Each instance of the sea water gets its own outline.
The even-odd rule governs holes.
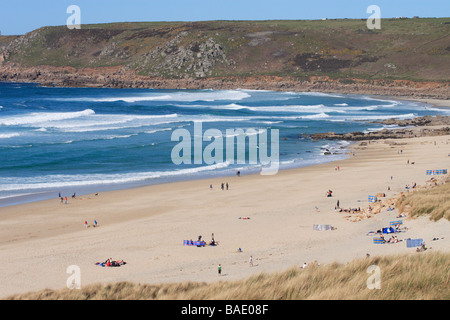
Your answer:
[[[172,150],[180,141],[171,141],[174,130],[183,128],[194,134],[195,123],[202,123],[202,130],[217,129],[225,134],[227,129],[252,129],[257,131],[277,129],[279,133],[279,164],[281,169],[306,166],[347,157],[345,148],[350,144],[345,141],[316,141],[306,138],[309,134],[334,131],[338,133],[379,130],[388,127],[372,121],[393,118],[406,119],[426,115],[446,114],[445,110],[424,107],[422,103],[389,100],[366,96],[335,94],[241,90],[175,90],[41,87],[35,84],[19,83],[0,83],[0,206],[51,198],[57,198],[59,194],[67,196],[173,181],[233,175],[239,170],[242,174],[259,172],[258,164],[224,161],[212,164],[175,164],[171,156]]]

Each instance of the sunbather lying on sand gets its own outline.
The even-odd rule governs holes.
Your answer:
[[[118,267],[122,265],[126,264],[126,262],[122,260],[119,260],[115,261],[110,258],[103,262],[101,263],[97,262],[96,265],[100,265],[104,267]]]

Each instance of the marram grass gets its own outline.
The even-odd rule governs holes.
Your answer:
[[[416,217],[426,215],[428,215],[431,220],[437,221],[443,218],[444,219],[450,220],[450,183],[446,183],[426,190],[420,190],[412,193],[400,198],[397,202],[396,205],[400,212],[409,212],[410,217]]]
[[[427,251],[425,252],[413,252],[409,254],[381,257],[374,257],[352,261],[346,264],[334,263],[322,266],[309,266],[304,269],[297,267],[293,267],[283,272],[268,274],[261,273],[240,281],[218,281],[214,283],[200,283],[188,282],[164,284],[141,284],[125,282],[106,284],[94,284],[83,287],[79,290],[62,289],[58,290],[45,290],[7,297],[6,300],[189,300],[302,300],[310,299],[321,300],[450,300],[449,274],[450,262],[450,253]],[[373,272],[368,272],[370,266],[376,266],[379,271],[379,288],[368,289],[368,279],[374,276]]]

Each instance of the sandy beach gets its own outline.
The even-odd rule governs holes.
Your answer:
[[[450,136],[399,140],[372,141],[366,145],[353,144],[350,150],[355,153],[346,160],[282,171],[273,176],[247,175],[172,183],[80,196],[64,204],[56,199],[0,208],[0,251],[3,258],[0,297],[48,288],[57,289],[65,288],[69,275],[66,269],[72,265],[80,266],[82,286],[99,282],[104,283],[122,281],[147,283],[198,281],[203,282],[239,280],[263,272],[280,271],[314,261],[323,265],[333,262],[345,262],[370,255],[398,254],[404,253],[417,254],[414,248],[407,248],[405,240],[394,244],[373,244],[372,239],[367,233],[388,226],[390,221],[397,220],[397,210],[383,212],[353,223],[348,214],[336,212],[335,207],[338,200],[341,208],[365,208],[369,207],[368,196],[384,192],[388,198],[406,191],[404,186],[416,183],[420,186],[431,178],[425,174],[427,169],[447,169],[450,157]],[[431,250],[450,251],[449,221],[430,222],[427,218],[412,219],[402,218],[408,231],[398,234],[398,239],[423,238]],[[199,234],[208,243],[213,235],[220,245],[200,247],[182,245],[184,240],[197,240]],[[95,264],[110,258],[128,262],[121,267],[105,268]],[[313,231],[313,224],[331,224],[335,230]],[[229,190],[221,190],[220,184],[229,182]],[[221,277],[217,273],[218,263],[223,267]],[[329,189],[333,191],[333,197],[325,197]],[[249,257],[253,256],[253,267],[249,266]],[[94,220],[98,221],[99,227],[93,227]],[[434,237],[443,238],[438,241],[431,241]],[[92,226],[86,228],[85,221]]]
[[[433,106],[441,108],[450,108],[450,100],[446,100],[429,98],[430,99],[422,98],[418,98],[402,97],[401,100],[406,100],[424,103],[424,105],[428,106]],[[399,99],[398,97],[395,99]]]

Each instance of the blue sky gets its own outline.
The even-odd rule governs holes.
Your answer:
[[[367,18],[371,15],[365,12],[369,5],[376,5],[380,7],[382,18],[419,16],[424,17],[450,17],[450,0],[306,0],[139,0],[1,0],[0,5],[0,30],[3,35],[23,34],[43,26],[65,25],[70,14],[65,13],[70,5],[78,5],[81,10],[81,24],[113,22],[152,21],[194,21],[217,20],[257,20],[290,19],[294,20],[330,18]]]

